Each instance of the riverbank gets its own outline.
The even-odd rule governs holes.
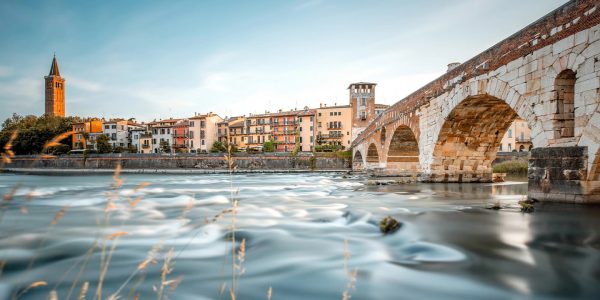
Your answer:
[[[69,169],[47,168],[2,168],[0,172],[16,173],[34,175],[87,175],[112,174],[116,171],[113,169]],[[222,169],[123,169],[119,172],[127,174],[168,174],[172,175],[181,174],[228,174],[230,170]],[[351,171],[347,169],[308,170],[304,169],[275,169],[271,170],[251,169],[237,169],[231,172],[234,174],[245,174],[260,173],[264,174],[289,173],[348,173]]]
[[[301,153],[294,155],[290,153],[261,153],[257,154],[235,153],[231,158],[232,162],[231,166],[226,155],[222,153],[200,154],[173,154],[169,155],[153,154],[133,154],[123,153],[116,154],[70,155],[42,157],[38,156],[17,156],[13,158],[11,163],[4,166],[3,170],[11,172],[82,173],[103,173],[110,169],[111,173],[119,164],[123,172],[134,173],[157,173],[162,174],[173,173],[194,173],[198,174],[209,173],[229,173],[230,166],[237,173],[258,173],[323,172],[351,171],[351,159],[331,153]]]

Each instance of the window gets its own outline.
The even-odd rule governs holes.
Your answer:
[[[508,138],[512,138],[512,129],[509,129],[508,132]]]
[[[190,121],[190,122],[189,126],[192,127],[196,126],[195,125],[194,121]]]
[[[155,144],[156,144],[156,139],[152,139],[152,143]]]
[[[116,129],[117,127],[117,125],[112,125],[111,127],[112,129]]]
[[[189,138],[193,139],[194,137],[194,132],[193,131],[189,131]]]
[[[310,131],[312,132],[314,130],[313,126],[310,126]]]
[[[522,132],[521,131],[520,136],[521,141],[524,141],[524,132]]]
[[[105,125],[104,128],[106,129],[110,129],[110,126],[109,125]]]
[[[205,145],[205,140],[201,140],[201,145]]]
[[[112,139],[115,140],[116,140],[116,133],[112,133],[111,136]]]
[[[190,148],[193,148],[194,147],[193,140],[191,140],[190,143]]]
[[[313,122],[314,120],[314,116],[310,116],[310,121]]]
[[[332,112],[330,112],[330,116],[333,116],[335,114]]]
[[[512,151],[512,144],[510,143],[508,143],[508,150],[509,152]]]
[[[319,118],[321,115],[320,111],[318,114]]]
[[[170,128],[167,128],[167,134],[170,134],[171,133]]]
[[[302,132],[302,127],[301,128],[300,126],[299,131]]]
[[[163,135],[165,134],[165,129],[164,128],[160,130],[160,134]]]
[[[310,142],[313,143],[314,141],[314,137],[312,136],[310,136]]]
[[[366,98],[361,98],[360,101],[360,106],[366,106]]]
[[[200,126],[201,128],[205,128],[205,121],[200,121]]]

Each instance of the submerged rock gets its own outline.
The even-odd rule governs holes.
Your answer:
[[[379,223],[379,228],[382,233],[387,234],[393,233],[399,229],[403,225],[397,221],[397,220],[390,216],[385,216]]]
[[[521,212],[527,213],[531,213],[534,212],[534,204],[533,206],[534,201],[528,200],[523,200],[518,202],[521,208]]]

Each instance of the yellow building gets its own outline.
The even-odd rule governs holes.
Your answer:
[[[229,143],[235,146],[239,149],[244,149],[248,146],[245,141],[245,118],[241,118],[236,120],[235,120],[228,123],[229,137]]]
[[[271,131],[271,119],[269,114],[265,114],[251,115],[245,119],[245,127],[243,140],[249,148],[257,150],[262,150],[264,142],[272,140]]]
[[[350,105],[336,106],[327,106],[322,104],[319,108],[316,109],[316,145],[320,146],[327,145],[334,145],[341,146],[341,149],[349,149],[352,139],[352,109]]]
[[[72,139],[72,149],[93,149],[95,144],[95,140],[97,136],[103,133],[103,121],[96,119],[92,119],[90,120],[73,124],[72,129],[74,133]]]
[[[503,138],[500,144],[499,148],[499,152],[511,152],[515,151],[517,152],[530,151],[533,146],[531,140],[530,136],[531,132],[525,120],[520,118],[516,118],[510,126]]]

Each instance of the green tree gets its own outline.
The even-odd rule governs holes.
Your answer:
[[[226,146],[221,142],[219,141],[215,141],[212,146],[210,150],[210,152],[216,153],[217,152],[226,152],[227,150]]]
[[[274,152],[275,147],[274,146],[273,142],[269,141],[267,141],[263,143],[263,152]]]
[[[171,152],[171,148],[168,142],[169,141],[162,140],[164,141],[160,141],[159,145],[161,154],[162,153],[169,153]]]
[[[110,143],[107,135],[101,134],[103,135],[99,135],[96,139],[96,148],[99,154],[100,153],[111,153],[113,149]]]
[[[83,121],[77,117],[61,117],[49,115],[45,115],[38,117],[32,115],[22,116],[14,114],[2,123],[2,129],[0,132],[0,145],[4,145],[8,140],[14,131],[18,129],[18,134],[16,139],[13,144],[12,150],[17,154],[39,154],[42,150],[46,142],[59,135],[72,130],[72,124]],[[69,148],[62,147],[57,151],[61,153],[66,150],[70,150],[73,137],[69,136],[60,142]]]

